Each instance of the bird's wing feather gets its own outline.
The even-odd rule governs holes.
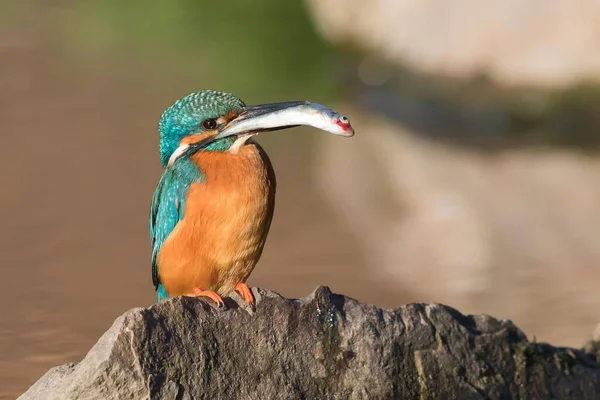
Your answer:
[[[149,226],[151,239],[152,251],[152,279],[155,289],[160,285],[157,259],[161,247],[172,231],[183,217],[187,192],[191,184],[197,181],[203,181],[203,175],[193,163],[188,159],[182,159],[165,170],[154,192],[151,207]]]

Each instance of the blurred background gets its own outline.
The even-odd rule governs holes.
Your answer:
[[[274,163],[278,178],[277,210],[264,254],[249,283],[275,290],[288,297],[304,297],[318,285],[388,308],[411,302],[443,302],[467,313],[485,313],[515,321],[530,337],[557,345],[582,346],[600,319],[600,159],[596,156],[600,137],[600,4],[594,0],[508,0],[493,3],[470,0],[439,2],[416,0],[319,0],[127,1],[0,1],[0,113],[1,131],[0,262],[3,276],[0,282],[0,398],[15,398],[54,365],[80,360],[116,318],[130,308],[150,305],[156,300],[151,281],[148,215],[151,196],[161,173],[156,126],[161,113],[177,98],[202,88],[233,92],[249,104],[299,99],[325,103],[350,116],[358,135],[346,140],[307,128],[262,135],[259,139]]]

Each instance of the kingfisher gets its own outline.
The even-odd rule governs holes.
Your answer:
[[[275,207],[276,177],[272,164],[264,150],[252,137],[258,133],[290,128],[301,125],[311,126],[342,136],[354,136],[354,131],[347,117],[325,106],[305,101],[292,101],[248,106],[233,94],[210,90],[201,90],[178,99],[163,112],[158,125],[160,158],[164,170],[153,195],[149,223],[152,251],[152,279],[159,303],[175,296],[193,296],[210,298],[219,308],[224,306],[223,297],[236,290],[253,311],[255,299],[246,282],[261,256],[270,227]]]

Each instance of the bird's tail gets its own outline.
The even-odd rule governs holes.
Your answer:
[[[162,284],[159,283],[159,284],[157,288],[158,302],[162,302],[167,300],[169,297],[169,296]]]

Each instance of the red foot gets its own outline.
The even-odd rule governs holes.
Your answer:
[[[222,297],[213,291],[207,290],[203,290],[197,287],[194,287],[193,290],[194,295],[200,297],[207,297],[214,301],[217,305],[219,307],[223,307],[224,303]]]
[[[238,292],[249,305],[254,312],[255,310],[255,306],[254,297],[250,289],[245,282],[239,282],[235,287],[235,291]]]

